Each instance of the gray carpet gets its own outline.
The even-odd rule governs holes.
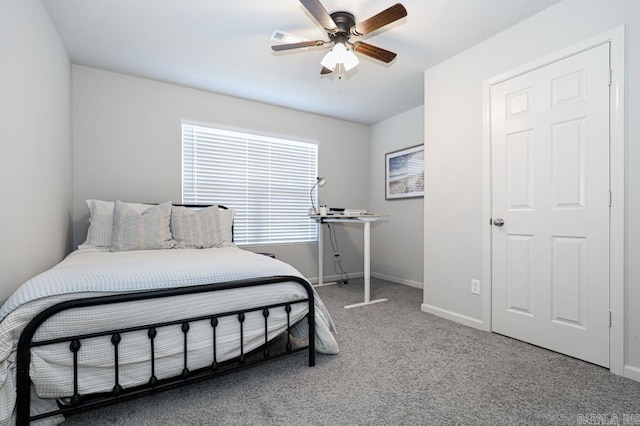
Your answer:
[[[278,425],[282,424],[339,425],[407,425],[454,424],[477,425],[640,424],[640,383],[611,374],[606,369],[501,336],[473,329],[421,312],[422,290],[376,279],[372,280],[372,298],[388,298],[389,302],[348,310],[343,305],[362,301],[362,279],[344,285],[318,288],[318,292],[328,306],[338,329],[339,355],[331,356],[319,355],[315,368],[307,367],[305,353],[267,363],[250,369],[182,388],[97,410],[69,418],[63,425]]]

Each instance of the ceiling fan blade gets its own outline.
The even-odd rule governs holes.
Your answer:
[[[321,40],[313,40],[311,41],[306,41],[286,44],[276,45],[271,46],[272,50],[277,52],[278,51],[290,50],[292,49],[317,46],[322,46],[326,42]]]
[[[339,29],[329,14],[319,0],[299,0],[302,4],[309,12],[322,26],[327,32],[334,33]]]
[[[397,55],[397,54],[381,48],[374,46],[370,44],[358,41],[352,44],[352,50],[365,55],[381,61],[387,63],[391,62]]]
[[[321,75],[329,74],[333,72],[331,69],[323,66],[321,70]]]
[[[354,26],[350,29],[351,33],[356,36],[360,36],[374,31],[384,26],[403,18],[407,16],[407,12],[402,4],[398,3],[366,20]]]

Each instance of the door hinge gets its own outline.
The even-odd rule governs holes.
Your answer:
[[[612,192],[611,190],[607,191],[609,192],[609,202],[608,204],[610,208],[612,205]]]
[[[610,86],[612,85],[613,75],[612,77],[613,71],[611,68],[609,71],[609,73],[608,80],[609,78],[608,85]]]
[[[612,324],[612,313],[610,310],[608,313],[608,327],[611,328]]]

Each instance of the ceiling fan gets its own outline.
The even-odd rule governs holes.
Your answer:
[[[359,37],[370,33],[407,16],[407,12],[403,5],[398,3],[356,25],[354,15],[344,11],[337,11],[329,14],[319,0],[299,0],[302,4],[327,33],[329,40],[312,40],[271,46],[273,51],[280,51],[333,44],[332,50],[326,54],[321,62],[322,66],[321,74],[329,74],[338,69],[339,78],[342,77],[342,67],[346,72],[356,66],[359,62],[353,51],[389,64],[398,55],[394,53],[376,46],[360,41],[351,41],[351,37]]]

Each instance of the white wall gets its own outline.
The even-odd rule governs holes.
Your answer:
[[[389,216],[373,224],[371,235],[371,268],[374,276],[417,287],[423,287],[423,274],[424,244],[422,236],[424,232],[424,202],[422,198],[385,200],[385,154],[390,152],[424,143],[424,108],[420,106],[380,122],[371,127],[371,143],[369,155],[369,174],[370,178],[369,205],[371,212]]]
[[[298,138],[317,140],[319,144],[319,174],[328,180],[319,193],[320,202],[335,206],[368,206],[368,175],[361,170],[368,170],[368,150],[369,128],[365,126],[240,99],[95,69],[74,65],[73,71],[74,233],[74,246],[82,242],[86,235],[88,213],[85,200],[91,198],[146,202],[181,201],[181,120],[186,119]],[[315,244],[292,244],[273,246],[251,247],[256,251],[274,252],[278,258],[291,264],[312,280],[317,277],[317,248]],[[337,235],[344,267],[351,273],[362,274],[362,227],[340,226]],[[331,264],[325,267],[325,274],[334,274]],[[330,252],[327,244],[326,257]]]
[[[470,278],[482,278],[482,227],[487,225],[488,218],[482,217],[482,84],[484,80],[623,24],[627,24],[626,138],[627,142],[626,199],[625,219],[626,223],[626,329],[625,374],[640,380],[640,312],[636,307],[640,305],[640,263],[636,259],[640,258],[640,146],[636,142],[640,137],[640,91],[640,3],[636,0],[565,0],[425,72],[425,136],[427,156],[426,162],[424,304],[470,321],[482,321],[481,298],[469,293]]]
[[[69,59],[49,16],[40,0],[5,0],[0,3],[0,158],[0,199],[3,207],[0,211],[0,233],[4,241],[0,246],[0,301],[4,300],[23,282],[53,265],[63,258],[71,247],[70,213],[71,209],[71,75]]]

